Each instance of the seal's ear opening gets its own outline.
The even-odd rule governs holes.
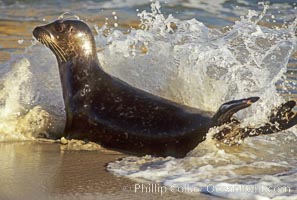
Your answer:
[[[232,117],[234,113],[238,112],[240,110],[248,107],[253,103],[259,100],[261,98],[257,97],[251,97],[245,99],[235,100],[225,103],[222,105],[221,105],[219,109],[212,118],[215,124],[216,125],[218,126],[231,121],[231,117]]]

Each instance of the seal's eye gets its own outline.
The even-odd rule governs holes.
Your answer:
[[[56,23],[55,26],[55,30],[58,32],[64,32],[66,27],[64,23]]]

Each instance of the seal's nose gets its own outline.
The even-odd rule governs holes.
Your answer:
[[[36,27],[33,31],[33,34],[36,39],[38,39],[38,37],[40,33],[42,30],[40,27]]]

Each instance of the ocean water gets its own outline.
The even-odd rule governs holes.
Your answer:
[[[0,142],[33,140],[41,133],[48,134],[58,137],[62,134],[65,121],[65,115],[59,80],[56,60],[51,52],[32,38],[32,29],[37,25],[47,23],[58,18],[62,13],[69,12],[78,16],[92,27],[95,35],[100,63],[107,72],[139,88],[180,103],[214,112],[223,103],[230,100],[253,96],[261,96],[260,101],[236,115],[244,124],[257,125],[266,121],[272,108],[289,99],[296,99],[297,63],[296,43],[297,5],[295,1],[277,1],[263,2],[242,0],[234,1],[177,0],[152,2],[144,0],[131,0],[123,1],[114,0],[110,1],[0,1]],[[128,157],[109,163],[106,169],[116,176],[126,177],[145,185],[156,184],[161,187],[172,188],[188,195],[203,192],[232,199],[297,199],[297,160],[296,155],[297,128],[292,128],[277,134],[246,139],[242,145],[233,147],[226,146],[212,140],[210,130],[206,141],[199,145],[183,159],[150,157]]]

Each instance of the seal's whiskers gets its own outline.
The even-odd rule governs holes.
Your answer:
[[[61,54],[54,46],[53,46],[48,38],[42,38],[44,39],[44,43],[47,47],[51,47],[52,49],[58,57],[61,61],[62,60],[61,57],[60,53]]]
[[[66,63],[66,59],[64,55],[65,55],[64,51],[53,41],[47,37],[44,37],[43,39],[46,43],[49,46],[47,47],[52,47],[53,50],[58,56],[61,61],[65,61]]]
[[[50,40],[51,43],[56,50],[60,53],[61,59],[62,60],[66,62],[66,60],[65,53],[61,47],[57,45],[54,41]]]

